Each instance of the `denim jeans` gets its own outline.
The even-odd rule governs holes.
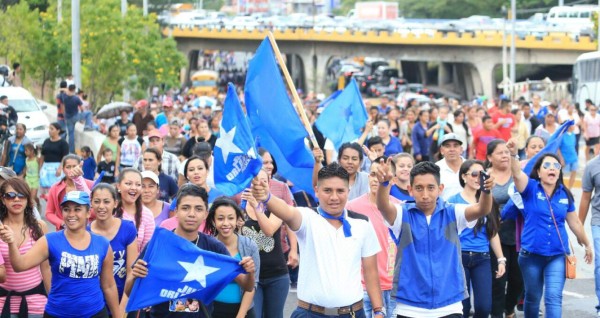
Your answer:
[[[595,286],[595,290],[598,302],[596,309],[600,311],[600,258],[597,256],[600,256],[600,226],[596,225],[591,226],[593,242],[594,242],[594,266]]]
[[[390,318],[393,317],[393,313],[396,306],[396,299],[391,297],[391,290],[385,290],[387,291],[382,291],[382,295],[383,305],[386,311],[386,318]],[[371,301],[366,291],[365,290],[363,299],[364,303],[364,308],[366,318],[372,318],[372,311],[373,309]]]
[[[74,117],[66,118],[67,133],[68,137],[69,151],[71,153],[75,153],[75,124],[78,122],[79,116],[75,115]]]
[[[84,121],[84,127],[87,128],[93,128],[94,126],[92,118],[93,118],[93,114],[91,111],[87,110],[79,113],[79,119],[80,121]]]
[[[565,258],[564,254],[552,256],[544,256],[528,252],[522,248],[519,257],[519,262],[523,276],[525,288],[524,312],[525,318],[537,318],[539,314],[540,304],[542,294],[544,295],[545,313],[545,318],[560,318],[562,309],[562,293],[565,282]]]
[[[318,318],[326,317],[330,317],[351,318],[364,318],[366,317],[363,309],[357,312],[351,314],[347,314],[338,316],[329,316],[323,315],[301,308],[297,307],[294,311],[290,317],[291,318],[307,318],[320,317]],[[267,316],[266,316],[266,318],[271,318]]]
[[[67,140],[67,136],[66,131],[67,131],[66,120],[64,119],[58,119],[57,122],[61,128],[62,132],[60,135],[62,139]]]
[[[474,318],[486,318],[490,315],[492,306],[492,273],[491,268],[490,253],[471,253],[467,251],[462,251],[462,262],[465,274],[466,284],[469,291],[469,295],[473,295],[474,301]],[[471,298],[469,297],[463,300],[463,313],[464,317],[469,317],[469,313],[471,308]]]
[[[514,313],[515,308],[521,296],[523,289],[523,281],[518,261],[518,254],[514,245],[509,245],[501,244],[503,255],[507,258],[506,267],[506,273],[501,277],[497,279],[495,277],[492,281],[492,317],[501,316],[507,313],[509,314]],[[491,255],[492,275],[495,276],[495,273],[498,269],[497,257],[492,253]]]
[[[254,298],[255,307],[254,307],[257,318],[283,318],[283,312],[290,285],[289,275],[287,274],[281,276],[272,278],[262,279],[259,281]]]

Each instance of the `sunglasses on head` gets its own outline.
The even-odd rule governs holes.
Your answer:
[[[23,194],[14,192],[8,192],[3,194],[3,198],[9,200],[13,200],[17,198],[22,199],[26,198],[27,197]]]
[[[544,162],[542,165],[543,168],[546,169],[550,169],[551,165],[552,166],[557,170],[561,170],[562,167],[560,163],[556,162]]]

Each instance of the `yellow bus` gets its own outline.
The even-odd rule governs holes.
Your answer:
[[[192,93],[198,96],[203,96],[216,97],[218,93],[218,73],[214,71],[206,70],[202,70],[194,73],[191,77],[191,83],[192,81],[191,89]]]

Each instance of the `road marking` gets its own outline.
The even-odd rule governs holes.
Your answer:
[[[590,297],[582,294],[577,293],[564,290],[563,290],[562,294],[568,296],[574,297],[575,298],[582,299]]]

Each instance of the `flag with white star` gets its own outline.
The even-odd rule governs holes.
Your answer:
[[[214,153],[214,180],[216,188],[228,196],[232,196],[241,192],[246,188],[250,186],[251,181],[258,173],[262,167],[262,161],[257,152],[254,139],[247,119],[243,111],[234,86],[229,82],[227,95],[224,102],[224,107],[222,120],[220,126],[220,134],[215,144]]]
[[[202,250],[191,242],[163,228],[157,228],[141,257],[148,265],[148,275],[144,278],[138,278],[134,283],[127,305],[126,311],[129,312],[168,301],[181,298],[196,299],[205,304],[211,303],[214,299],[237,275],[245,273],[238,260],[227,255],[219,254],[209,251]]]

